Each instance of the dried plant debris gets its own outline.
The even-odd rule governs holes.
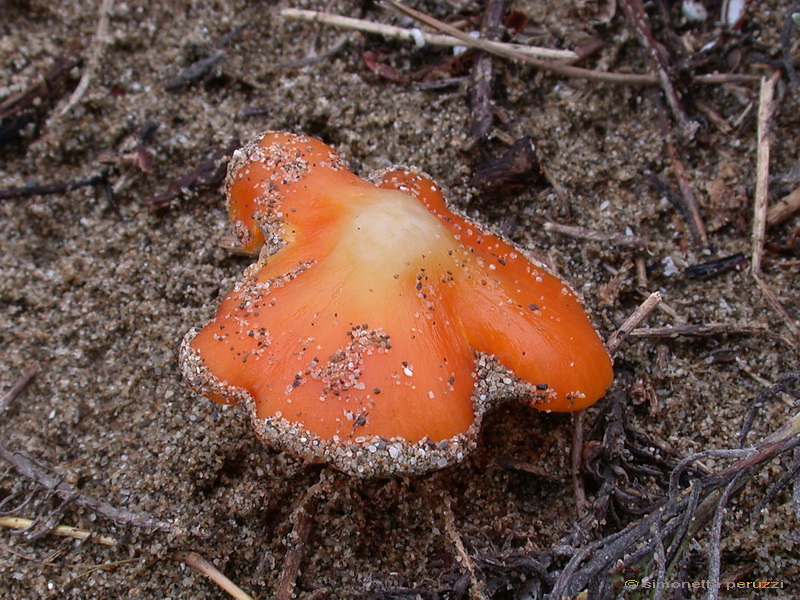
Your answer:
[[[224,180],[227,169],[227,162],[240,143],[234,142],[224,147],[218,147],[208,152],[205,159],[193,170],[170,183],[166,191],[160,193],[148,199],[146,203],[152,211],[166,207],[176,201],[205,190],[217,190]]]
[[[536,151],[536,144],[531,137],[525,136],[512,144],[505,152],[476,169],[471,181],[472,185],[479,189],[484,197],[488,199],[510,198],[517,195],[537,181],[540,177],[541,173]]]
[[[68,52],[63,56],[57,58],[41,79],[22,92],[13,95],[0,102],[0,149],[29,135],[25,133],[29,127],[36,127],[67,90],[74,68],[81,64],[81,59],[74,54]]]

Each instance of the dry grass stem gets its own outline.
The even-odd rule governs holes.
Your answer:
[[[233,598],[237,600],[253,600],[252,596],[246,593],[222,573],[201,555],[195,552],[187,551],[175,551],[172,555],[173,559],[199,571],[210,579]]]
[[[487,46],[516,55],[548,59],[575,60],[579,58],[578,54],[569,50],[563,50],[483,40],[483,44],[472,38],[472,43],[451,35],[443,35],[423,32],[417,29],[410,29],[349,17],[318,11],[289,8],[280,10],[280,16],[286,19],[298,20],[319,23],[345,29],[354,30],[380,35],[384,37],[405,41],[450,47],[459,47],[467,46],[487,50]]]
[[[612,356],[618,349],[630,333],[650,315],[662,302],[662,295],[658,292],[653,292],[609,338],[605,345]]]
[[[48,531],[49,534],[63,537],[67,537],[79,540],[84,540],[89,539],[100,544],[108,546],[115,546],[118,544],[117,540],[109,536],[96,534],[94,532],[72,526],[63,525],[59,525]],[[28,518],[4,516],[0,518],[0,527],[23,531],[30,529],[35,525],[36,521]]]

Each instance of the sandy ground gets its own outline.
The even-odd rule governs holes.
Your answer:
[[[210,150],[274,129],[316,135],[337,148],[357,174],[400,164],[414,164],[442,183],[454,205],[550,260],[584,297],[598,331],[609,336],[650,291],[661,290],[668,308],[653,315],[647,325],[719,323],[765,325],[773,335],[718,335],[705,338],[641,339],[624,346],[616,364],[626,384],[648,391],[629,413],[635,426],[673,446],[677,458],[709,448],[732,448],[748,403],[772,381],[798,368],[798,351],[776,337],[791,335],[743,268],[704,282],[683,277],[683,267],[741,252],[749,256],[756,153],[757,83],[691,86],[693,100],[707,104],[733,127],[725,133],[692,108],[701,126],[695,140],[677,144],[709,229],[710,247],[694,248],[683,219],[647,178],[652,173],[677,190],[650,90],[545,76],[531,67],[498,61],[496,134],[476,144],[469,139],[468,82],[430,91],[388,81],[367,70],[361,56],[370,49],[403,73],[443,60],[449,52],[280,20],[279,7],[324,8],[325,2],[147,3],[136,0],[114,4],[99,62],[85,94],[65,116],[59,114],[83,70],[74,68],[67,90],[46,117],[0,151],[0,188],[77,180],[108,169],[113,202],[103,185],[0,202],[0,381],[5,392],[28,368],[40,367],[35,379],[1,416],[1,443],[47,464],[83,493],[173,524],[169,534],[122,528],[68,505],[59,521],[115,535],[124,543],[114,548],[46,537],[33,541],[0,531],[0,595],[5,598],[226,598],[227,594],[169,556],[176,550],[197,550],[255,598],[273,597],[292,537],[292,510],[321,476],[331,487],[319,503],[296,590],[299,598],[404,597],[402,589],[416,588],[433,597],[466,572],[442,511],[451,502],[455,529],[471,557],[545,551],[574,529],[576,512],[569,470],[571,418],[507,406],[489,415],[478,449],[465,463],[425,477],[375,482],[355,482],[274,451],[254,439],[244,412],[196,397],[182,384],[176,364],[179,342],[189,328],[203,323],[249,262],[220,245],[229,231],[219,189],[203,191],[151,212],[146,201],[195,168]],[[98,2],[6,1],[0,25],[0,99],[29,88],[69,49],[88,53],[98,18]],[[780,594],[800,594],[798,542],[785,534],[798,528],[789,493],[783,491],[758,515],[749,511],[789,464],[788,455],[774,461],[751,481],[725,523],[722,571],[744,580],[763,578],[787,582]],[[599,18],[600,3],[525,0],[513,5],[531,18],[528,28],[539,45],[572,49],[597,36],[607,45],[584,66],[631,73],[648,68],[620,10],[609,24]],[[474,169],[526,133],[536,140],[541,160],[568,194],[570,211],[544,179],[514,198],[487,201],[468,186]],[[782,81],[773,129],[771,170],[775,199],[797,186],[800,106]],[[775,59],[788,4],[773,0],[750,9],[747,46]],[[651,238],[645,251],[546,233],[545,220]],[[791,315],[799,316],[798,267],[768,256],[764,277]],[[217,42],[244,25],[207,77],[169,91],[164,86],[185,67],[220,50]],[[782,425],[793,412],[788,398],[777,398],[757,418],[753,440]],[[736,48],[700,70],[768,74],[766,65],[738,63],[745,51]],[[332,12],[406,24],[373,4],[339,0]],[[714,37],[712,22],[689,24],[676,16],[677,30],[695,50]],[[151,159],[152,173],[123,158],[110,168],[100,159],[132,153],[140,145]],[[303,68],[275,68],[334,47],[344,36],[349,40],[338,52]],[[510,570],[494,597],[511,598],[525,583]],[[797,218],[767,232],[769,241],[786,245]],[[4,496],[29,488],[13,472],[1,481]],[[52,500],[16,510],[14,516],[32,516],[58,504]],[[649,269],[646,287],[640,290],[633,265],[640,256]],[[453,9],[423,1],[418,7],[446,19]],[[537,465],[539,474],[509,467],[504,458]],[[690,577],[704,573],[700,547]],[[159,125],[144,141],[139,134],[149,124]],[[642,479],[655,490],[664,481]]]

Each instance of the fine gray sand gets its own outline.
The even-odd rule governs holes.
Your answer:
[[[703,449],[735,448],[745,414],[756,396],[800,365],[797,341],[748,271],[756,174],[759,81],[707,84],[680,79],[677,88],[691,91],[686,110],[701,125],[693,141],[677,136],[675,145],[708,230],[709,247],[696,246],[683,216],[652,183],[652,175],[680,194],[659,122],[654,89],[557,77],[518,63],[496,59],[494,131],[481,141],[470,138],[469,79],[438,88],[392,82],[365,67],[365,51],[402,74],[448,61],[452,51],[281,19],[281,7],[309,8],[409,27],[412,23],[386,8],[353,0],[183,3],[115,2],[104,42],[93,45],[100,3],[9,0],[0,6],[0,102],[37,84],[60,57],[98,55],[87,90],[66,114],[60,114],[90,60],[72,68],[64,91],[34,108],[38,120],[0,149],[0,189],[76,181],[107,171],[107,181],[66,192],[0,200],[0,394],[6,394],[28,369],[39,368],[33,380],[0,411],[0,441],[7,450],[34,458],[86,496],[169,523],[168,532],[122,526],[72,502],[51,521],[114,536],[117,547],[44,535],[34,540],[0,528],[0,598],[229,598],[223,590],[174,558],[176,551],[197,551],[254,598],[275,598],[288,552],[297,547],[296,521],[312,521],[294,591],[297,598],[514,598],[526,588],[526,568],[508,566],[510,556],[550,557],[554,574],[568,560],[552,547],[602,537],[641,517],[617,506],[602,523],[579,519],[571,473],[572,418],[509,403],[487,414],[476,450],[461,464],[421,477],[361,482],[271,449],[256,439],[244,408],[221,406],[190,392],[176,363],[182,337],[207,321],[252,259],[232,252],[221,186],[185,194],[157,211],[148,202],[195,169],[214,150],[241,144],[268,128],[312,135],[335,147],[353,171],[363,176],[396,164],[414,165],[437,180],[454,206],[548,262],[582,296],[604,340],[653,292],[660,291],[666,304],[642,324],[649,327],[720,323],[728,329],[705,337],[631,338],[617,354],[615,392],[625,403],[626,432],[641,432],[648,450],[666,460],[660,471],[634,470],[642,457],[625,453],[626,476],[613,479],[621,489],[662,498],[671,465]],[[767,490],[799,460],[790,450],[757,469],[731,504],[722,528],[721,575],[732,581],[780,580],[784,587],[755,597],[800,596],[798,513],[790,485],[755,513]],[[606,45],[580,66],[629,73],[649,72],[643,52],[620,7],[610,23],[602,14],[608,3],[519,0],[512,7],[531,18],[525,29],[536,45],[573,49],[599,37]],[[688,23],[673,2],[673,25],[700,73],[723,72],[770,76],[780,51],[789,2],[751,3],[744,33],[722,39],[726,52],[699,51],[714,38],[719,2],[705,2],[712,16],[705,23]],[[778,83],[771,133],[771,204],[796,189],[800,178],[800,103],[785,74]],[[490,198],[469,186],[473,172],[525,134],[531,136],[557,190],[543,176],[518,194]],[[765,252],[762,277],[791,317],[799,316],[797,217],[767,229],[766,240],[785,253]],[[4,463],[0,492],[12,517],[45,517],[61,503]],[[610,401],[602,401],[586,413],[584,488],[590,504],[600,494],[603,434]],[[798,411],[790,391],[769,397],[756,418],[747,446],[781,427]],[[548,233],[543,224],[550,221],[649,240],[646,248]],[[705,580],[709,537],[702,531],[671,580]],[[743,252],[739,268],[704,281],[684,276],[685,267]],[[483,2],[425,1],[415,7],[450,22],[461,4],[467,16],[481,15]],[[193,63],[224,52],[206,74],[177,87],[166,85]],[[704,458],[706,473],[731,465],[732,458]],[[753,590],[723,591],[722,596],[752,597]],[[729,124],[728,130],[708,118],[712,110]],[[788,32],[796,57],[800,32]],[[446,78],[469,74],[452,64]],[[314,519],[294,510],[305,502]],[[296,63],[342,45],[332,54]]]

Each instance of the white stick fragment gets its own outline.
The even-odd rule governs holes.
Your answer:
[[[422,43],[450,47],[462,47],[470,43],[451,36],[424,32],[417,28],[411,29],[383,24],[334,14],[302,9],[287,8],[280,11],[280,16],[286,19],[314,22],[341,28],[354,30],[381,35],[385,37],[413,42],[418,46]],[[483,40],[473,45],[479,48],[486,44],[538,58],[569,60],[576,60],[580,57],[574,51],[552,49],[520,44],[513,44]]]

